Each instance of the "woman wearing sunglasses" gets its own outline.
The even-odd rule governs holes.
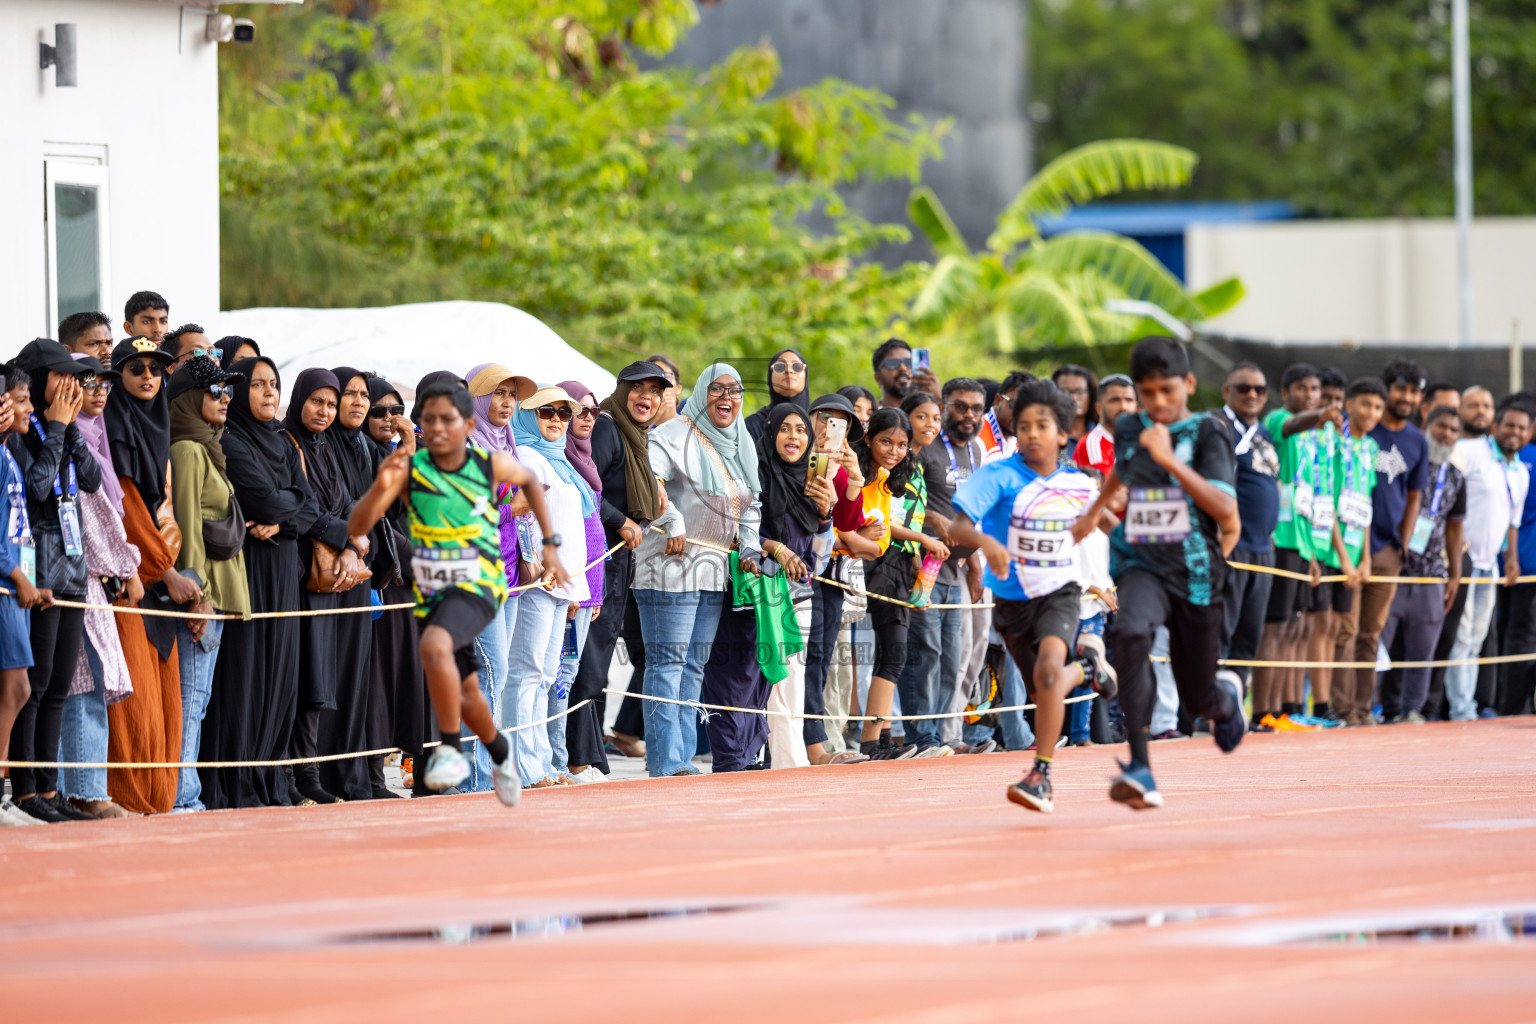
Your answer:
[[[566,456],[566,435],[573,419],[583,407],[560,386],[542,385],[520,403],[512,422],[522,465],[545,489],[544,498],[555,537],[543,537],[543,546],[553,541],[570,582],[557,585],[553,567],[532,562],[532,571],[545,585],[527,589],[508,599],[517,602],[517,630],[510,647],[510,724],[527,725],[545,717],[560,667],[560,654],[569,606],[589,600],[591,593],[585,572],[586,553],[584,520],[599,510],[595,493]],[[527,788],[544,788],[560,784],[547,727],[532,726],[511,735],[518,773]],[[531,513],[519,518],[526,561],[535,550],[541,551],[538,526]]]
[[[518,458],[518,445],[511,422],[520,398],[533,392],[535,384],[501,364],[481,364],[471,368],[465,380],[474,404],[474,424],[470,437],[471,445],[489,452],[505,452]],[[509,663],[519,604],[514,595],[503,603],[476,643],[479,666],[478,682],[496,722],[504,726],[512,719],[506,703],[510,700],[511,674]],[[520,549],[516,515],[530,510],[516,488],[499,485],[497,494],[501,548],[508,588],[532,581],[520,568]],[[487,791],[493,788],[493,763],[483,745],[474,744],[470,778],[460,788],[472,791]]]
[[[769,386],[768,404],[747,417],[746,426],[754,444],[760,441],[765,431],[769,416],[779,405],[790,404],[807,414],[804,419],[809,420],[808,375],[808,366],[803,356],[795,349],[782,349],[773,355],[769,362],[768,382]]]
[[[703,674],[732,578],[728,557],[722,549],[738,547],[742,566],[753,573],[761,556],[758,534],[760,485],[757,453],[741,417],[743,388],[738,370],[718,362],[702,371],[680,417],[651,433],[648,456],[652,472],[664,484],[670,505],[653,523],[661,532],[647,532],[636,554],[634,593],[648,656],[643,691],[649,695],[685,701],[699,700]],[[659,701],[645,701],[646,761],[651,777],[700,774],[690,762],[697,748],[696,715],[687,707]]]
[[[251,611],[242,546],[247,525],[233,495],[221,442],[235,384],[245,376],[223,370],[211,359],[200,357],[188,362],[169,380],[172,494],[182,542],[176,565],[181,572],[196,571],[203,580],[203,597],[190,610],[201,615],[213,612],[248,615]],[[178,622],[177,635],[182,691],[182,761],[198,761],[202,724],[212,690],[213,676],[225,622],[218,620],[190,619]],[[174,810],[181,812],[204,810],[198,770],[182,767]]]

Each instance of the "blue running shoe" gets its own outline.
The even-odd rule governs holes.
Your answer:
[[[1163,807],[1163,799],[1157,788],[1149,766],[1133,761],[1119,764],[1122,773],[1112,782],[1109,795],[1112,800],[1123,803],[1136,810]]]
[[[1246,728],[1246,715],[1243,709],[1243,690],[1241,678],[1234,672],[1223,668],[1216,673],[1216,684],[1228,687],[1233,694],[1235,710],[1225,722],[1211,721],[1210,725],[1213,737],[1218,747],[1225,753],[1233,752],[1240,743]]]

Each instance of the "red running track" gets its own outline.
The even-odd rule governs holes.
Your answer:
[[[1230,757],[1204,739],[1153,745],[1167,808],[1136,814],[1105,799],[1111,749],[1061,751],[1054,816],[1033,815],[1003,800],[1028,755],[991,755],[530,791],[514,811],[482,796],[61,825],[0,832],[0,971],[5,1021],[441,1021],[676,1022],[680,1021],[979,1022],[1037,1019],[1133,1021],[1511,1021],[1536,1019],[1536,938],[1336,942],[1325,937],[1457,923],[1467,932],[1522,911],[1536,931],[1536,718],[1251,737]],[[683,909],[712,912],[617,921],[604,918]]]

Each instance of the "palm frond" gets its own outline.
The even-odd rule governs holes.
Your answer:
[[[1097,341],[1093,327],[1077,297],[1053,274],[1027,270],[1008,287],[1001,297],[1003,306],[1014,320],[1024,322],[1031,339],[1047,340],[1056,343],[1090,345]]]
[[[1202,319],[1211,319],[1236,306],[1246,295],[1246,288],[1238,277],[1230,277],[1195,294],[1192,299],[1202,309]]]
[[[1067,272],[1090,271],[1111,282],[1127,297],[1152,301],[1174,315],[1187,320],[1201,319],[1205,315],[1199,304],[1187,294],[1181,282],[1168,271],[1155,256],[1134,240],[1108,232],[1078,231],[1063,234],[1038,243],[1030,248],[1025,258],[1029,265],[1044,270]]]
[[[936,323],[968,303],[976,293],[980,272],[976,262],[968,256],[951,254],[943,256],[933,269],[913,303],[911,316],[915,322],[926,324]]]
[[[914,225],[927,236],[940,255],[955,254],[967,254],[969,250],[960,232],[945,208],[931,189],[924,185],[913,190],[909,199],[908,214]]]
[[[1041,217],[1061,215],[1073,206],[1126,190],[1176,188],[1187,184],[1199,159],[1193,151],[1176,145],[1141,139],[1109,139],[1083,145],[1059,156],[1036,173],[1001,214],[996,229],[986,243],[991,250],[1002,253],[1039,234],[1038,221]]]

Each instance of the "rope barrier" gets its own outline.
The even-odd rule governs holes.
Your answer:
[[[1525,654],[1492,656],[1480,658],[1451,659],[1423,661],[1391,661],[1391,668],[1434,668],[1470,665],[1493,665],[1518,663],[1536,660],[1536,653]],[[1218,659],[1218,665],[1229,667],[1268,668],[1376,668],[1379,662],[1278,661],[1235,659]],[[1171,660],[1167,656],[1152,655],[1149,660],[1159,663],[1167,663]]]
[[[232,768],[284,767],[304,764],[321,763],[407,752],[397,746],[363,751],[309,757],[243,761],[153,762],[64,762],[42,761],[0,761],[0,768],[100,769]],[[570,714],[593,701],[589,698],[568,707],[563,711],[539,720],[500,730],[500,734],[507,735],[542,725]],[[441,745],[441,740],[423,744],[423,750]],[[464,742],[476,742],[478,737],[466,737]]]
[[[1275,567],[1257,565],[1228,560],[1227,564],[1232,568],[1297,580],[1310,583],[1312,578],[1309,573],[1300,573]],[[1450,580],[1433,577],[1373,576],[1366,581],[1374,583],[1423,584],[1445,584]],[[1460,584],[1501,584],[1505,581],[1502,575],[1483,577],[1460,577]],[[1318,582],[1343,582],[1348,578],[1343,575],[1322,575]],[[1516,578],[1515,584],[1536,583],[1536,575],[1523,575]]]
[[[605,693],[684,706],[698,710],[739,712],[801,720],[869,722],[921,721],[965,717],[971,717],[999,712],[1030,710],[1035,708],[1036,704],[1026,704],[1014,706],[1001,706],[925,715],[862,716],[796,713],[702,703],[627,691],[604,688]],[[1081,696],[1063,699],[1063,705],[1091,700],[1098,696],[1095,692]]]

